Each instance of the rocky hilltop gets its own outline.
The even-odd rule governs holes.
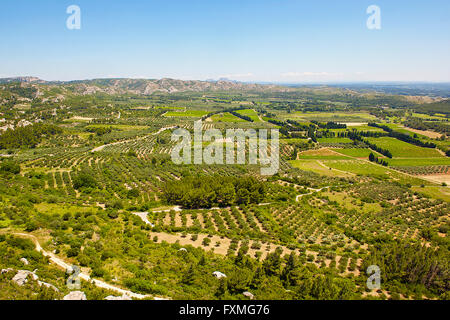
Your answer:
[[[58,86],[79,95],[87,95],[96,93],[117,94],[127,94],[150,95],[156,93],[197,92],[220,91],[270,91],[274,90],[281,91],[285,91],[290,89],[279,86],[273,85],[250,84],[224,80],[212,81],[184,80],[180,80],[165,78],[157,80],[158,79],[101,79],[85,80],[62,82],[49,82],[33,77],[17,77],[15,78],[8,78],[0,79],[0,83],[7,84],[11,83],[30,84],[41,84],[50,87]]]
[[[9,83],[13,83],[17,82],[22,83],[45,83],[45,81],[37,77],[26,76],[24,77],[18,77],[4,78],[0,78],[0,84]]]

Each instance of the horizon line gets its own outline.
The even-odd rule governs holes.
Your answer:
[[[99,77],[79,79],[61,80],[47,80],[38,76],[26,75],[19,75],[17,76],[1,76],[0,80],[12,79],[29,78],[37,79],[37,81],[52,82],[71,82],[84,81],[107,80],[163,80],[165,79],[183,81],[190,81],[213,82],[225,81],[246,84],[277,85],[330,85],[353,84],[450,84],[450,80],[443,81],[423,80],[413,80],[409,81],[405,80],[368,80],[360,81],[356,80],[328,81],[269,81],[265,80],[245,81],[227,78],[221,78],[215,79],[211,78],[205,79],[184,79],[172,77],[157,77],[153,78],[149,77]]]

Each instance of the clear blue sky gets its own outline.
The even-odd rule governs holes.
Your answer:
[[[369,0],[226,0],[26,0],[0,0],[0,77],[32,75],[48,80],[64,80],[112,77],[202,79],[225,77],[243,81],[305,82],[378,81],[450,81],[450,0]],[[68,30],[66,8],[73,3],[81,8],[81,30]],[[374,3],[381,8],[381,30],[368,30],[366,8]]]

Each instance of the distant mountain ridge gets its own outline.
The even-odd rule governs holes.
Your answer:
[[[37,77],[28,76],[25,76],[21,77],[14,77],[4,78],[0,78],[0,84],[9,83],[19,82],[24,83],[44,83],[47,81],[41,80],[41,79]]]
[[[112,78],[104,78],[85,80],[59,81],[47,81],[31,76],[20,76],[18,77],[0,78],[0,85],[20,83],[21,87],[32,87],[39,88],[45,91],[45,87],[50,88],[60,87],[64,91],[69,91],[77,95],[87,95],[96,93],[115,94],[123,94],[150,95],[156,93],[199,92],[217,91],[268,92],[272,91],[289,92],[305,89],[311,89],[320,90],[324,88],[328,90],[349,90],[353,93],[378,93],[407,96],[430,96],[424,101],[415,102],[432,102],[441,98],[450,98],[450,83],[359,83],[337,84],[294,84],[272,83],[246,83],[228,79],[227,78],[201,80],[180,80],[168,78],[154,79]]]
[[[276,85],[270,85],[242,83],[228,80],[209,81],[189,80],[179,80],[167,78],[159,79],[141,79],[119,78],[83,80],[67,81],[45,81],[35,77],[16,77],[14,78],[6,78],[0,79],[0,84],[5,84],[17,82],[23,84],[41,84],[51,86],[62,86],[76,94],[85,95],[97,93],[116,94],[124,94],[129,93],[133,94],[150,95],[158,92],[165,93],[188,92],[227,91],[260,91],[277,90],[286,91],[290,89]]]

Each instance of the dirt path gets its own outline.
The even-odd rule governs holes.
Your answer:
[[[144,295],[140,294],[111,285],[103,281],[91,278],[88,274],[81,272],[79,275],[80,279],[90,282],[96,285],[97,287],[117,292],[122,295],[126,295],[132,298],[139,299],[151,298],[151,295]],[[65,270],[72,269],[72,265],[69,264],[54,254],[50,252],[45,251],[41,246],[38,240],[35,236],[29,234],[23,233],[11,233],[16,236],[29,238],[32,240],[36,247],[35,249],[39,252],[41,252],[44,256],[49,257],[50,261]],[[154,297],[155,300],[162,300],[163,298]]]
[[[260,121],[261,122],[265,122],[259,113],[254,109],[252,109],[257,115]]]
[[[446,186],[450,186],[450,174],[436,174],[434,175],[419,175],[415,177],[417,177],[424,180],[442,185],[444,183],[448,185]]]
[[[409,131],[434,139],[439,138],[441,138],[443,134],[428,130],[426,131],[410,128],[402,125],[402,126],[399,127]]]
[[[356,174],[349,172],[333,168],[326,166],[322,161],[318,160],[316,162],[321,166],[329,170],[338,172],[348,175],[352,176],[356,176]]]
[[[420,176],[416,176],[408,173],[403,172],[388,166],[388,167],[383,166],[374,162],[369,162],[371,161],[363,159],[365,160],[359,159],[362,161],[364,161],[370,164],[372,164],[383,168],[389,170],[393,171],[400,174],[405,175],[412,178],[424,180],[430,182],[434,183],[440,185],[438,184],[441,184],[434,180],[427,180]]]
[[[178,212],[182,211],[183,209],[179,206],[175,206],[168,209],[162,210],[156,210],[152,212],[154,213],[169,212],[173,210],[173,211]]]
[[[172,126],[170,127],[166,127],[162,128],[158,131],[152,134],[153,135],[157,135],[167,130],[173,129],[177,127],[178,126]]]
[[[148,216],[148,212],[134,212],[133,214],[141,218],[144,222],[152,227],[156,226],[155,225],[151,223],[148,219],[147,214]]]
[[[319,192],[325,189],[331,188],[329,187],[331,186],[327,186],[319,189],[309,188],[306,189],[311,190],[311,192],[304,194],[300,194],[296,196],[296,202],[299,202],[299,199],[307,195],[310,195],[316,192]]]
[[[155,210],[151,212],[156,213],[168,213],[172,211],[174,211],[177,213],[181,212],[186,209],[184,209],[180,206],[174,206],[167,209],[161,210]],[[154,224],[148,220],[148,216],[149,212],[134,212],[131,214],[133,214],[141,218],[145,223],[154,227]],[[309,188],[310,187],[306,188],[311,191],[311,192],[304,194],[300,194],[296,196],[296,202],[298,202],[301,197],[312,194],[315,192],[319,192],[325,189],[331,188],[329,187],[331,186],[327,186],[319,189]],[[214,207],[210,208],[205,208],[195,209],[198,210],[207,211],[220,210],[230,210],[233,208],[231,207],[226,207],[222,208],[218,207]],[[263,203],[255,204],[258,206],[266,206],[272,204],[271,202],[266,202],[268,203]],[[303,186],[297,185],[294,186],[301,187]]]

